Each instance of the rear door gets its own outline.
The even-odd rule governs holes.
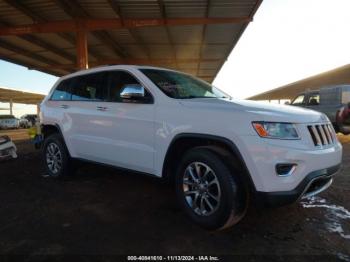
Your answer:
[[[320,89],[320,104],[318,112],[319,111],[325,113],[333,124],[336,122],[336,117],[337,113],[342,106],[341,101],[341,89],[338,87],[327,87],[329,88],[324,88]]]
[[[41,110],[42,117],[41,121],[46,121],[42,123],[44,124],[59,125],[62,131],[63,136],[69,149],[70,147],[70,142],[65,132],[69,133],[71,127],[70,123],[72,122],[69,116],[69,111],[68,110],[71,105],[71,94],[70,90],[71,88],[71,84],[73,79],[70,78],[60,81],[48,99],[44,101],[43,107],[46,109]]]
[[[74,77],[70,86],[71,92],[71,101],[67,110],[67,117],[64,128],[66,128],[66,132],[70,146],[71,152],[75,157],[100,162],[100,157],[101,144],[103,140],[102,130],[104,127],[103,117],[104,111],[100,109],[106,107],[107,98],[108,92],[105,72],[96,72]]]

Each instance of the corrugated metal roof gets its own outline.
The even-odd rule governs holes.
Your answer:
[[[142,27],[130,29],[105,30],[102,37],[100,33],[88,33],[89,57],[91,63],[106,59],[110,62],[114,59],[147,59],[151,61],[155,59],[172,59],[174,63],[157,63],[156,66],[164,65],[168,67],[188,72],[209,81],[213,80],[248,23],[238,24],[193,25],[173,26]],[[30,0],[22,1],[0,0],[0,31],[2,26],[12,26],[74,19],[82,16],[96,18],[132,18],[163,18],[252,17],[262,0],[218,0],[214,1],[204,0],[185,1],[181,0],[73,0],[67,2],[79,5],[80,9],[67,11],[64,7],[66,0]],[[31,35],[35,39],[21,36],[0,36],[0,58],[9,61],[57,75],[61,75],[75,70],[75,68],[51,68],[51,60],[60,65],[75,64],[75,33],[46,33]],[[118,48],[113,47],[118,44]]]
[[[276,88],[249,98],[247,99],[254,100],[274,100],[291,99],[295,98],[298,94],[308,90],[318,90],[323,87],[328,86],[335,85],[350,84],[350,64],[344,66],[336,68],[332,70],[303,79],[286,85],[281,87]]]
[[[44,99],[45,95],[41,94],[28,92],[11,89],[7,87],[2,87],[1,85],[0,90],[0,101],[5,101],[7,102],[12,100],[13,103],[33,104],[37,104]]]

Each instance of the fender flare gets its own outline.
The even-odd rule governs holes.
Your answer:
[[[254,183],[251,175],[244,159],[239,149],[236,144],[232,141],[224,137],[213,135],[197,133],[182,133],[175,135],[168,147],[163,163],[162,170],[162,175],[166,174],[166,168],[168,163],[166,163],[170,160],[169,158],[172,146],[180,139],[187,138],[191,139],[192,138],[197,139],[195,138],[204,139],[208,139],[212,141],[216,141],[224,144],[231,150],[233,154],[240,162],[242,166],[243,170],[246,174],[248,179],[248,181],[253,191],[256,192],[255,184]]]

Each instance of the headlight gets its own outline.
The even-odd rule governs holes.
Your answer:
[[[266,122],[252,122],[254,128],[260,137],[278,139],[300,139],[300,138],[297,132],[295,125],[291,123]]]

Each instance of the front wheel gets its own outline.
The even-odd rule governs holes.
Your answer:
[[[186,153],[178,169],[176,177],[176,193],[179,202],[186,214],[196,223],[205,228],[212,230],[218,230],[227,228],[239,222],[246,212],[248,204],[245,188],[236,170],[230,169],[224,162],[220,155],[206,148],[194,148]]]

